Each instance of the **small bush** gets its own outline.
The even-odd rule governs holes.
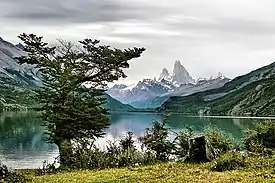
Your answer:
[[[73,152],[70,157],[67,157],[70,164],[66,166],[62,166],[61,169],[71,170],[78,169],[93,169],[116,168],[127,167],[131,166],[146,165],[151,164],[156,162],[156,157],[154,153],[148,152],[139,151],[134,147],[133,132],[128,132],[125,137],[124,137],[117,143],[109,141],[107,146],[107,150],[105,151],[98,148],[91,142],[86,141],[82,140],[83,141],[77,143],[78,145],[74,147]]]
[[[123,148],[121,149],[125,151],[131,149],[135,149],[133,137],[133,132],[127,132],[125,137],[121,139],[119,145],[120,143],[120,147]]]
[[[232,151],[220,156],[220,157],[215,160],[214,164],[211,168],[212,171],[216,171],[220,172],[225,171],[229,171],[237,169],[245,166],[245,159],[240,153],[236,151]]]
[[[208,145],[214,150],[214,154],[216,158],[217,157],[228,152],[228,151],[239,148],[239,146],[235,140],[230,135],[223,132],[220,129],[216,128],[210,128],[205,131],[205,135]]]
[[[56,162],[57,164],[56,160],[54,163],[49,163],[46,161],[44,161],[43,164],[42,168],[39,168],[35,170],[35,174],[36,176],[40,176],[48,174],[54,174],[58,173],[58,169],[56,167]]]
[[[174,151],[174,145],[169,139],[169,129],[165,127],[167,120],[162,121],[164,122],[160,122],[156,121],[154,122],[152,127],[148,129],[144,137],[140,138],[140,140],[144,147],[145,147],[150,151],[154,152],[156,155],[157,160],[161,161],[165,161],[169,160],[170,154],[171,156],[173,149]]]
[[[256,153],[262,153],[266,154],[266,153],[270,154],[275,148],[275,122],[270,121],[266,121],[258,124],[257,123],[254,129],[247,130],[245,133],[244,143],[246,150]]]

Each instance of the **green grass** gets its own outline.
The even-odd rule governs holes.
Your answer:
[[[100,182],[105,183],[128,182],[151,182],[149,183],[160,182],[168,183],[170,182],[174,183],[181,182],[242,182],[246,183],[251,182],[275,182],[275,173],[272,167],[263,170],[254,168],[248,169],[230,171],[222,172],[211,172],[210,169],[211,163],[197,165],[199,164],[171,163],[166,163],[150,166],[131,168],[113,169],[109,169],[98,171],[79,171],[55,174],[56,175],[46,175],[38,177],[33,177],[31,182],[38,183],[98,183]]]

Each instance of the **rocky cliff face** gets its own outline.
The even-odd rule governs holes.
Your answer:
[[[195,81],[190,75],[186,69],[181,65],[180,61],[176,61],[174,65],[174,68],[172,78],[172,82],[177,85],[187,84],[191,83],[195,83]]]
[[[173,72],[172,74],[169,74],[168,70],[165,68],[163,69],[158,81],[160,82],[164,80],[167,81],[171,82],[173,85],[178,86],[182,85],[183,84],[195,83],[195,81],[190,75],[186,69],[182,65],[179,60],[174,63],[174,67]]]
[[[5,78],[5,80],[11,80],[16,82],[19,83],[31,86],[38,86],[40,85],[40,81],[39,70],[33,66],[31,65],[25,64],[21,65],[17,63],[16,57],[19,57],[24,55],[27,54],[23,51],[21,46],[16,46],[0,38],[0,78]]]

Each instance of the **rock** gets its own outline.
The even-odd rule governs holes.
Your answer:
[[[193,162],[208,162],[213,160],[215,156],[214,153],[214,152],[210,146],[207,143],[205,136],[197,136],[190,140],[188,157],[187,157],[186,161]]]
[[[195,81],[190,75],[186,69],[181,65],[180,61],[176,61],[174,65],[174,68],[172,78],[172,82],[179,85],[183,84],[194,83],[195,83]]]
[[[260,84],[260,86],[259,84],[256,88],[256,91],[260,91],[263,87],[264,86]]]
[[[161,82],[163,79],[169,81],[171,80],[171,76],[170,76],[168,71],[165,67],[162,71],[162,74],[161,72],[159,79],[157,80]]]

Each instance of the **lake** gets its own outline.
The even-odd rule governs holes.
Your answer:
[[[51,163],[58,155],[57,147],[53,144],[49,144],[45,141],[44,128],[40,120],[36,118],[37,114],[34,112],[21,112],[17,113],[12,112],[8,113],[4,113],[0,114],[0,160],[11,168],[37,168],[42,166],[44,159]],[[183,129],[187,126],[191,126],[195,131],[200,132],[209,127],[214,126],[229,133],[238,140],[241,140],[242,136],[242,131],[253,126],[256,123],[266,119],[260,118],[240,118],[218,117],[208,117],[186,116],[178,114],[169,115],[169,128],[174,131],[179,131]],[[146,128],[150,127],[154,120],[163,120],[163,115],[152,113],[116,113],[110,115],[111,125],[106,131],[106,136],[96,142],[97,146],[105,149],[107,140],[118,140],[128,131],[132,131],[136,137],[142,136],[144,133]]]

